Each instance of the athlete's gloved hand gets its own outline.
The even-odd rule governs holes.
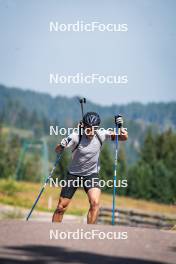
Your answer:
[[[58,154],[59,153],[64,150],[65,146],[66,148],[67,146],[70,142],[72,139],[72,137],[68,136],[68,137],[61,140],[61,143],[56,146],[55,150]]]
[[[58,153],[62,152],[63,150],[63,149],[60,144],[58,144],[55,149],[55,152]]]
[[[62,139],[62,140],[60,144],[62,148],[65,148],[68,144],[69,143],[67,138],[66,138]]]
[[[119,128],[122,128],[123,126],[123,120],[122,115],[118,115],[116,116],[115,117],[115,124],[117,124]]]
[[[56,153],[59,153],[63,151],[63,150],[67,145],[68,144],[66,139],[63,139],[60,144],[57,145],[55,149]]]

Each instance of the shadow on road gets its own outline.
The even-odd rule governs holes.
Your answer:
[[[82,263],[84,264],[95,263],[95,262],[103,264],[111,263],[122,264],[162,264],[165,262],[158,262],[140,259],[134,258],[129,258],[113,256],[104,255],[93,253],[83,251],[79,251],[68,249],[62,247],[48,246],[27,245],[25,246],[11,247],[7,247],[0,253],[3,253],[4,257],[0,257],[0,263],[5,264],[46,264],[51,263],[49,264],[64,263]]]

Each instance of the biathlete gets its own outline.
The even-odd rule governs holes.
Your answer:
[[[97,218],[99,210],[100,198],[101,190],[99,184],[99,171],[100,169],[99,158],[103,142],[108,139],[115,140],[116,136],[114,132],[99,128],[101,122],[100,117],[97,113],[93,112],[88,112],[83,116],[82,125],[82,129],[83,133],[73,133],[66,138],[63,139],[60,144],[57,145],[55,150],[58,154],[64,149],[68,148],[72,148],[72,159],[69,167],[67,176],[65,180],[67,184],[65,187],[62,187],[58,204],[56,209],[53,215],[52,222],[61,222],[64,214],[78,186],[75,186],[74,181],[81,182],[81,181],[88,198],[90,206],[87,217],[87,223],[92,224],[96,223]],[[128,139],[128,135],[127,130],[122,127],[118,136],[118,140],[124,141]],[[122,117],[119,117],[118,123],[124,124]]]

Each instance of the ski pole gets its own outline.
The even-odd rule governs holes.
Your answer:
[[[83,104],[87,103],[86,102],[86,98],[80,98],[79,101],[81,105],[82,119],[84,115],[83,107]]]
[[[114,178],[113,193],[112,210],[112,225],[116,224],[115,223],[115,206],[116,190],[117,173],[117,167],[118,151],[118,136],[119,132],[118,134],[120,128],[121,128],[123,124],[122,115],[118,114],[120,115],[115,116],[115,126],[116,130],[115,134],[116,132],[115,145],[115,153],[114,170]]]
[[[59,162],[61,158],[62,154],[60,154],[62,153],[58,154],[54,165],[49,175],[46,179],[44,184],[39,193],[38,196],[35,201],[28,215],[27,216],[26,221],[28,221],[34,209],[42,194],[50,178],[52,177],[57,165]]]

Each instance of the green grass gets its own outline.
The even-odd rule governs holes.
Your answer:
[[[11,130],[11,133],[17,135],[21,137],[28,138],[33,136],[33,132],[29,130],[19,128],[13,127],[4,126],[2,130],[4,134],[9,134]]]
[[[1,220],[12,219],[22,219],[24,216],[21,211],[17,210],[12,210],[14,211],[9,211],[5,213],[4,212],[1,216]]]
[[[0,180],[0,203],[5,204],[27,208],[31,208],[38,194],[42,184],[36,183],[22,182],[16,182],[12,180]],[[176,214],[176,210],[174,205],[169,205],[159,204],[142,200],[125,197],[117,197],[116,202],[118,208],[123,208],[136,209],[144,211],[159,213],[168,214]],[[57,205],[60,191],[60,188],[56,188],[47,186],[37,205],[37,209],[43,211],[53,211]],[[80,216],[85,215],[88,209],[89,205],[87,197],[85,192],[80,188],[76,193],[69,206],[68,210],[68,214],[78,215]],[[111,207],[112,203],[112,195],[104,193],[101,194],[101,206],[107,206]],[[48,207],[49,200],[52,201],[52,205],[50,209]]]
[[[6,181],[2,181],[0,185],[0,192],[6,196],[12,196],[17,195],[15,194],[21,190],[19,185],[18,184],[18,183],[13,180],[8,180]]]

